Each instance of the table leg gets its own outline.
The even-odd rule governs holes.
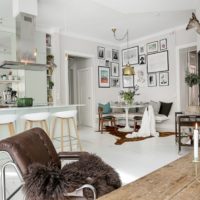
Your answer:
[[[118,131],[125,132],[133,132],[133,129],[129,126],[128,117],[129,108],[127,106],[125,109],[125,114],[126,124],[124,128],[122,128],[118,129]]]

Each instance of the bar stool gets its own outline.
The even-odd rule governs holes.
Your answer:
[[[64,122],[66,122],[66,125],[68,130],[67,135],[69,139],[70,147],[71,152],[72,150],[72,139],[75,140],[77,140],[77,144],[79,145],[81,152],[82,150],[82,149],[80,141],[79,133],[77,127],[77,125],[75,121],[75,118],[77,114],[77,110],[71,110],[73,111],[68,111],[58,112],[51,115],[54,116],[54,120],[52,124],[52,132],[51,139],[53,140],[54,138],[56,125],[59,120],[61,123],[61,151],[63,151],[64,147]],[[71,121],[75,131],[76,137],[73,137],[71,134],[70,121]]]
[[[23,119],[25,120],[24,130],[26,130],[30,128],[33,128],[33,124],[36,123],[41,125],[39,126],[45,130],[48,135],[49,133],[47,122],[48,117],[49,118],[50,113],[48,112],[42,112],[38,113],[31,113],[23,115],[22,118]]]
[[[15,131],[14,122],[16,121],[17,117],[17,115],[13,114],[2,114],[4,115],[0,115],[0,128],[5,125],[8,126],[10,136],[12,136],[16,133]]]

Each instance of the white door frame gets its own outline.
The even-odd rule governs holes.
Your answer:
[[[180,57],[179,53],[181,49],[187,48],[195,46],[197,46],[197,42],[191,42],[193,43],[189,43],[182,45],[176,47],[176,76],[177,84],[176,82],[177,90],[177,111],[182,111],[180,110],[181,108],[181,99],[180,84],[180,72],[179,74],[180,70]]]
[[[91,85],[92,89],[92,117],[93,121],[92,123],[94,128],[95,126],[95,118],[96,120],[95,111],[95,101],[96,103],[95,96],[95,78],[94,74],[96,70],[95,69],[95,56],[91,54],[87,54],[80,52],[68,50],[65,50],[64,53],[64,55],[68,55],[80,57],[91,59],[93,60],[92,65],[91,67],[90,67],[92,71],[91,75],[92,73],[92,87]],[[65,82],[66,88],[65,86],[66,90],[66,102],[69,102],[69,87],[68,78],[64,79],[66,80]],[[64,72],[66,77],[68,77],[68,64],[64,66],[66,66],[65,72]]]
[[[91,96],[92,102],[91,100],[92,104],[94,100],[93,97],[93,80],[92,82],[93,78],[93,72],[92,74],[93,71],[91,67],[89,67],[82,69],[78,69],[77,72],[77,77],[79,82],[79,74],[80,76],[79,72],[88,71],[89,70],[91,74],[91,89],[90,87],[91,91]],[[93,119],[93,106],[91,103],[91,119]],[[81,94],[80,93],[80,89],[79,84],[77,81],[78,94]],[[77,100],[78,98],[78,103],[81,104],[80,100],[80,96],[78,95]],[[93,126],[93,120],[91,123],[91,126]]]

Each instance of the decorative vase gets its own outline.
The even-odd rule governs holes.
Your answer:
[[[133,101],[133,99],[124,99],[126,105],[132,105]]]

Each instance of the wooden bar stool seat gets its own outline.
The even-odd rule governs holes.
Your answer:
[[[49,112],[41,112],[39,113],[31,113],[23,115],[22,118],[23,119],[25,120],[25,124],[24,129],[25,130],[33,128],[34,123],[38,125],[42,128],[49,134],[49,132],[47,122],[48,119],[50,114]]]
[[[77,127],[76,121],[75,119],[77,115],[77,110],[72,110],[70,111],[65,111],[54,113],[52,116],[54,117],[52,127],[52,131],[51,138],[53,141],[55,134],[56,125],[59,121],[61,124],[61,151],[65,150],[64,149],[64,137],[67,136],[70,145],[70,149],[72,152],[72,140],[76,140],[79,147],[82,152],[82,148],[80,140],[79,133]],[[72,130],[70,126],[70,121],[72,126],[75,132],[75,137],[72,136]],[[64,124],[66,125],[67,129],[66,134],[64,134],[65,130],[64,129]]]
[[[17,118],[17,115],[13,114],[2,114],[4,115],[0,115],[0,129],[2,126],[6,126],[8,127],[10,136],[13,136],[16,132],[15,133],[15,128],[14,124]]]

